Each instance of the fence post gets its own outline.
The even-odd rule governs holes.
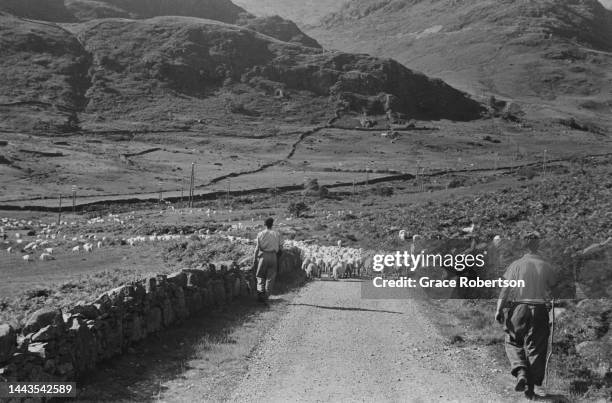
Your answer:
[[[62,202],[62,196],[63,195],[59,194],[59,202],[58,217],[57,226],[59,227],[61,224],[61,220]]]
[[[76,185],[73,185],[72,188],[72,206],[73,214],[75,213],[76,207],[76,198],[77,190]]]

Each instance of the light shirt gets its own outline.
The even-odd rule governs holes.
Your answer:
[[[281,237],[278,232],[273,230],[266,229],[257,234],[257,243],[260,250],[266,252],[279,252],[281,245]]]
[[[532,303],[545,303],[549,296],[549,292],[555,284],[556,280],[556,275],[551,265],[539,256],[535,254],[526,253],[522,258],[515,261],[509,266],[503,277],[508,280],[524,280],[525,286],[512,288],[510,290],[510,295],[507,299],[515,302]]]

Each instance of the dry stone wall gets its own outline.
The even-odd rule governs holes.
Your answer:
[[[152,334],[178,323],[203,310],[225,306],[237,298],[255,294],[255,278],[250,268],[239,269],[237,265],[230,266],[210,264],[207,269],[185,269],[171,275],[160,275],[122,286],[104,293],[91,303],[80,303],[65,310],[45,308],[34,313],[19,332],[7,324],[0,324],[0,381],[59,381],[74,380],[96,366],[100,362],[122,354],[128,347]],[[296,248],[285,249],[279,265],[280,280],[306,279],[301,266],[300,250]]]

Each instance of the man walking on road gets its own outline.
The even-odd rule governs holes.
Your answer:
[[[256,273],[258,301],[265,303],[272,290],[273,284],[278,271],[278,254],[280,254],[282,244],[280,235],[277,231],[271,230],[274,222],[273,218],[267,218],[264,222],[266,229],[258,233],[254,259],[257,265]]]
[[[511,373],[518,380],[514,389],[518,392],[524,392],[527,398],[532,399],[537,397],[534,391],[535,386],[541,386],[545,376],[546,368],[546,361],[550,331],[548,299],[556,280],[552,266],[537,254],[539,246],[539,233],[528,233],[524,238],[527,251],[525,255],[511,264],[503,275],[506,280],[524,280],[524,287],[512,288],[506,287],[502,289],[499,297],[495,319],[501,324],[505,324],[506,337],[505,342],[505,350],[511,366]],[[504,319],[504,308],[508,308],[507,315]]]

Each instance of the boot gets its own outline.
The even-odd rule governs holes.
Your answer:
[[[265,303],[265,293],[260,291],[257,291],[257,301],[261,303]]]
[[[522,369],[518,371],[517,376],[517,382],[515,387],[515,391],[518,392],[526,392],[527,390],[528,384],[528,380],[527,373],[525,369]]]

